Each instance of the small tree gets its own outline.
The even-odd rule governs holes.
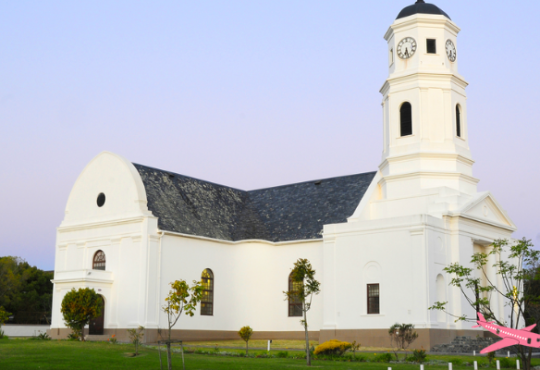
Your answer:
[[[300,321],[305,330],[306,350],[306,355],[307,365],[311,367],[311,360],[309,344],[309,338],[307,317],[307,313],[311,307],[313,295],[319,294],[320,290],[320,283],[315,278],[316,271],[312,267],[311,263],[306,259],[298,259],[295,263],[291,273],[291,277],[292,281],[299,284],[292,284],[298,286],[293,290],[284,292],[287,298],[286,299],[298,300],[302,303],[303,319]]]
[[[539,302],[537,286],[538,274],[540,263],[540,251],[534,250],[531,241],[524,238],[511,244],[506,240],[495,240],[490,248],[486,248],[485,252],[474,253],[471,258],[470,267],[464,266],[457,262],[450,265],[443,270],[453,277],[449,284],[460,289],[467,303],[477,312],[481,312],[488,321],[494,321],[499,325],[516,329],[525,324],[524,320],[526,307],[532,307]],[[523,365],[523,370],[530,370],[531,366],[532,348],[516,344],[517,353]],[[511,307],[509,321],[508,323],[502,311],[498,315],[490,307],[495,294],[505,302],[506,306]],[[477,319],[476,314],[472,317],[465,315],[458,316],[450,313],[445,309],[448,302],[436,302],[429,310],[441,310],[461,321],[475,322]],[[540,316],[532,315],[533,320],[539,323]],[[492,271],[493,275],[487,272]],[[499,279],[503,284],[498,283]]]
[[[81,288],[76,291],[74,288],[64,296],[61,306],[61,310],[65,324],[75,332],[79,334],[82,341],[84,341],[84,328],[89,322],[92,319],[100,316],[103,308],[103,302],[101,297],[93,289],[87,288]]]
[[[241,338],[246,342],[246,357],[248,354],[248,342],[250,339],[253,333],[253,329],[249,326],[243,326],[238,333]]]
[[[410,345],[413,342],[417,339],[418,335],[414,330],[414,324],[401,324],[396,323],[390,327],[389,332],[390,339],[394,354],[396,358],[396,361],[399,361],[399,357],[398,352],[400,350],[405,351]],[[405,358],[407,357],[405,353]]]
[[[139,326],[138,329],[128,329],[127,331],[131,341],[135,346],[135,356],[139,355],[138,354],[138,347],[144,335],[144,330],[146,329],[142,326]]]
[[[356,351],[358,351],[361,346],[361,344],[356,342],[357,341],[353,341],[351,344],[351,350],[353,353],[353,357],[356,358]]]
[[[171,353],[171,333],[172,329],[176,324],[183,312],[188,316],[193,317],[197,304],[201,301],[203,292],[203,287],[200,282],[193,281],[193,286],[190,287],[185,280],[177,280],[169,284],[172,286],[169,294],[165,299],[166,305],[162,307],[163,311],[167,314],[168,324],[168,340],[166,341],[167,353],[168,369],[172,370]],[[183,345],[181,346],[183,367],[185,369],[183,350]]]

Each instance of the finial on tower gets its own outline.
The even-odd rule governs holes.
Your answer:
[[[425,3],[424,0],[417,0],[416,3],[416,4],[421,3]]]

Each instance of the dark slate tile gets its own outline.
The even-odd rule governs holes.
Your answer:
[[[232,240],[261,239],[275,242],[321,238],[324,224],[342,223],[353,214],[374,176],[375,172],[325,179],[250,191],[244,191],[141,165],[134,164],[141,176],[147,193],[148,207],[158,219],[159,228],[164,230],[224,240]]]

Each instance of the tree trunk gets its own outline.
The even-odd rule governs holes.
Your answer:
[[[185,370],[184,352],[183,349],[183,342],[180,342],[181,347],[181,351],[182,359],[183,370]]]
[[[158,348],[159,354],[160,366],[160,370],[163,370],[162,360],[161,353],[160,345],[160,341],[158,341]]]
[[[307,311],[304,310],[304,324],[305,330],[306,348],[306,352],[307,366],[311,366],[310,350],[309,345],[308,325],[307,324]]]
[[[84,334],[84,325],[83,328],[81,330],[81,341],[85,341]]]
[[[248,341],[246,341],[246,358],[248,355]]]
[[[171,345],[170,341],[167,341],[166,345],[167,347],[167,354],[168,370],[172,370],[171,353]]]

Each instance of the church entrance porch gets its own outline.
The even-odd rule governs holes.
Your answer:
[[[105,302],[102,296],[100,294],[100,296],[102,303],[102,308],[101,315],[91,320],[90,319],[89,328],[89,334],[92,335],[103,335],[104,333],[104,320],[105,306]]]

